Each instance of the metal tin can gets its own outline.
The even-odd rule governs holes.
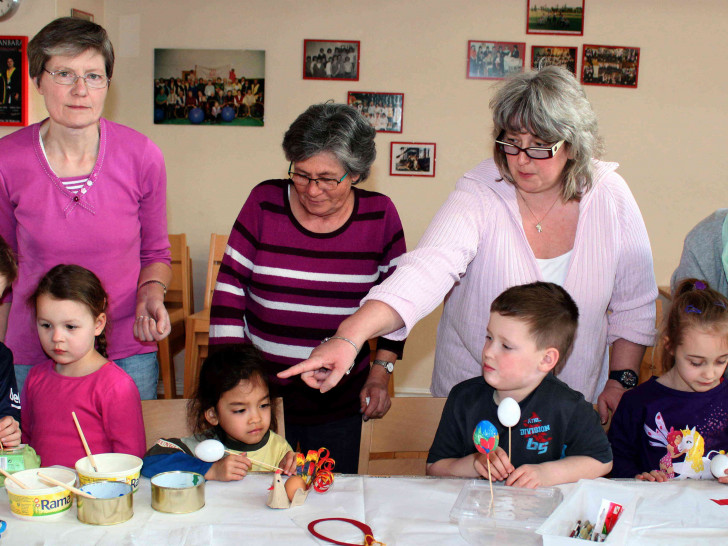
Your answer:
[[[78,520],[86,524],[101,525],[112,525],[128,521],[133,515],[133,489],[131,485],[123,482],[93,482],[85,485],[80,489],[98,498],[93,499],[77,496]]]
[[[205,506],[204,490],[205,486],[205,479],[200,473],[181,471],[159,473],[151,478],[151,504],[154,509],[161,512],[180,514],[194,512]]]

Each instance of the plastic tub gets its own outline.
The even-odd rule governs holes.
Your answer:
[[[494,497],[491,504],[490,486],[488,481],[478,480],[469,483],[464,486],[450,513],[451,521],[458,524],[461,536],[470,544],[487,545],[517,544],[521,546],[537,545],[541,543],[541,537],[535,532],[556,508],[563,499],[562,493],[557,488],[526,489],[504,486],[493,486]]]
[[[87,456],[78,460],[75,465],[75,469],[78,474],[81,486],[91,483],[103,481],[113,481],[129,483],[135,492],[138,488],[139,478],[142,465],[142,460],[134,455],[118,453],[94,454],[93,457],[100,472],[95,472]]]
[[[75,485],[76,475],[70,470],[59,468],[35,468],[14,473],[13,476],[25,484],[30,489],[23,489],[10,480],[6,480],[5,485],[10,503],[11,513],[18,518],[33,521],[45,521],[57,519],[70,509],[72,502],[71,492],[59,486],[53,486],[42,481],[36,476],[39,471],[47,475],[71,486]]]

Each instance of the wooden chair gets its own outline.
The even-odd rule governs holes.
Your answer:
[[[439,423],[446,398],[418,397],[394,397],[388,413],[381,419],[375,419],[364,422],[362,426],[358,473],[372,475],[425,475],[426,461],[427,454],[431,446]]]
[[[177,399],[173,400],[142,400],[142,407],[147,450],[160,438],[183,438],[191,434],[187,418],[187,409],[188,399]],[[273,401],[276,409],[275,414],[278,425],[275,431],[280,435],[285,437],[283,413],[283,400],[276,397]]]
[[[212,234],[211,238],[204,298],[204,309],[187,317],[186,324],[185,359],[184,384],[184,398],[193,397],[202,361],[207,355],[209,341],[210,311],[211,302],[219,269],[227,245],[228,235]]]
[[[171,332],[169,336],[158,343],[158,357],[161,376],[164,390],[163,397],[167,399],[176,398],[176,384],[173,357],[185,348],[185,325],[187,317],[194,312],[192,293],[192,270],[189,247],[187,245],[185,234],[170,234],[172,280],[165,296],[165,305],[169,314],[171,326]]]
[[[640,366],[638,383],[642,383],[654,376],[661,376],[664,372],[662,368],[656,348],[659,341],[657,338],[655,341],[655,346],[647,348]],[[658,298],[656,301],[656,327],[659,331],[662,321],[662,300]]]

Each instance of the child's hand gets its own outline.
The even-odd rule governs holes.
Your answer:
[[[530,488],[537,488],[543,486],[546,482],[546,476],[547,472],[543,465],[537,464],[525,464],[514,470],[508,477],[506,481],[506,485],[517,487]]]
[[[207,480],[224,481],[237,481],[242,479],[246,476],[253,463],[244,455],[240,454],[231,454],[216,462],[212,466],[204,476]]]
[[[13,447],[20,444],[21,436],[21,432],[19,424],[15,419],[10,416],[4,416],[0,421],[0,441],[4,447]]]
[[[278,466],[283,470],[285,474],[291,475],[295,472],[296,468],[296,453],[292,451],[288,451],[285,455],[281,460]]]
[[[725,476],[718,478],[718,482],[728,485],[728,469],[724,470]]]
[[[505,480],[514,469],[505,451],[500,446],[488,455],[479,452],[475,454],[474,465],[475,470],[483,477],[488,478],[488,457],[490,460],[490,470],[491,478],[497,481]]]
[[[664,471],[658,470],[654,470],[650,472],[644,472],[639,474],[635,476],[635,479],[644,481],[659,482],[664,482],[669,481],[669,479]],[[728,483],[728,480],[725,482]]]

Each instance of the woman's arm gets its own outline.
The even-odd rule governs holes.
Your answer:
[[[169,316],[164,304],[164,293],[166,288],[172,280],[172,272],[170,266],[165,263],[156,262],[144,267],[140,272],[137,294],[136,307],[136,318],[134,324],[134,337],[140,341],[160,341],[169,335],[171,328]]]
[[[639,376],[640,367],[646,348],[646,347],[624,339],[618,339],[613,342],[610,358],[609,371],[632,370]],[[609,412],[615,412],[623,394],[628,390],[617,381],[609,378],[603,390],[598,399],[598,410],[602,424],[606,423],[609,417]]]
[[[360,411],[363,415],[365,421],[371,418],[381,418],[387,413],[391,406],[391,402],[389,394],[389,384],[391,380],[391,374],[387,372],[382,365],[372,363],[367,380],[360,393]],[[375,360],[380,360],[388,362],[394,362],[399,358],[397,354],[391,351],[383,349],[378,349],[375,354]]]

